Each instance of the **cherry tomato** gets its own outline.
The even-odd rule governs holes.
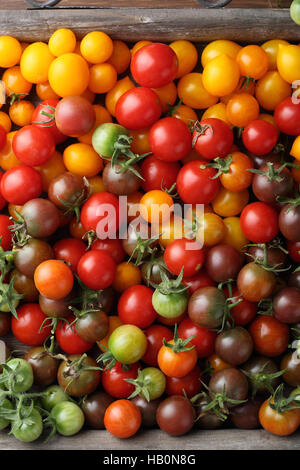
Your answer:
[[[257,155],[265,155],[272,151],[277,142],[279,134],[275,127],[267,121],[257,119],[253,121],[246,126],[242,134],[242,139],[245,146],[249,151]]]
[[[72,290],[74,281],[72,272],[70,268],[65,264],[61,261],[55,260],[47,260],[38,265],[34,273],[34,280],[37,288],[42,295],[53,300],[58,300],[67,296]]]
[[[131,72],[134,80],[142,86],[152,88],[158,88],[163,86],[174,80],[176,76],[178,68],[178,60],[175,52],[168,45],[160,43],[153,43],[145,46],[138,50],[133,56],[131,62]]]
[[[11,232],[9,228],[11,226],[11,222],[10,218],[6,215],[2,214],[0,214],[0,238],[1,240],[0,245],[4,251],[7,251],[11,249],[12,243],[12,236]]]
[[[260,354],[269,357],[277,356],[283,353],[288,346],[289,338],[289,329],[287,325],[273,317],[265,315],[260,315],[250,324],[249,331],[253,339],[255,351]]]
[[[108,216],[112,224],[116,225],[115,229],[118,229],[119,223],[118,218],[119,206],[119,202],[116,196],[111,194],[107,192],[103,192],[92,195],[84,204],[81,209],[81,222],[83,226],[86,231],[92,230],[97,231],[97,227],[101,228],[101,221],[107,217],[107,207],[108,205],[112,206],[115,210],[115,214],[108,213]]]
[[[62,239],[55,243],[53,247],[54,254],[56,259],[67,262],[71,269],[74,274],[76,272],[79,261],[86,251],[86,247],[85,243],[80,240],[73,238],[65,238],[67,239]]]
[[[274,115],[275,121],[280,131],[286,134],[296,136],[300,134],[300,103],[293,102],[292,98],[288,97],[280,102],[275,109]]]
[[[176,181],[176,177],[179,171],[180,167],[177,162],[167,162],[157,158],[153,154],[144,160],[141,165],[141,174],[144,179],[142,186],[145,192],[153,190],[167,189],[168,190],[173,186]]]
[[[281,413],[270,406],[269,400],[266,400],[261,406],[259,412],[259,421],[263,428],[272,433],[279,436],[287,436],[291,434],[296,431],[300,424],[300,409],[294,409],[286,410]]]
[[[39,173],[35,169],[28,166],[23,165],[14,167],[4,173],[1,179],[1,194],[8,202],[17,205],[22,205],[31,199],[38,198],[42,191],[42,179]]]
[[[180,378],[172,377],[166,377],[166,386],[165,393],[168,395],[182,395],[188,398],[192,397],[199,393],[202,387],[201,380],[201,372],[200,367],[196,365],[186,376]]]
[[[177,176],[177,190],[184,203],[189,204],[208,204],[214,200],[218,192],[220,184],[217,178],[212,179],[216,175],[216,171],[213,168],[203,167],[206,162],[198,160],[199,161],[192,161],[185,164],[180,170]]]
[[[11,328],[14,335],[20,342],[29,346],[39,346],[43,344],[46,339],[50,334],[51,330],[49,323],[45,321],[47,318],[43,312],[38,304],[32,303],[26,303],[17,309],[18,319],[13,316],[11,323]]]
[[[136,285],[130,287],[123,292],[119,300],[118,307],[118,314],[122,322],[126,324],[132,324],[140,328],[148,328],[155,320],[157,315],[152,305],[152,297],[153,291],[148,287],[141,285]]]
[[[188,126],[182,121],[173,117],[167,117],[156,122],[151,128],[149,134],[149,143],[152,153],[158,158],[167,162],[175,162],[187,156],[192,147],[192,138]]]
[[[135,389],[134,385],[126,381],[126,379],[136,379],[140,368],[140,363],[135,363],[128,365],[123,365],[118,361],[115,366],[110,369],[104,369],[102,376],[102,385],[104,389],[107,393],[113,397],[120,399],[129,397],[133,393]]]
[[[78,263],[77,269],[78,275],[81,280],[85,285],[91,289],[95,290],[99,290],[104,289],[110,286],[115,278],[116,269],[116,265],[111,255],[104,251],[100,250],[92,250],[82,255]]]
[[[68,318],[68,323],[64,321],[59,321],[56,331],[56,339],[61,349],[68,354],[82,354],[90,350],[94,343],[87,342],[78,335],[74,322],[75,318],[72,314]]]
[[[197,242],[183,238],[184,239],[175,240],[168,245],[164,253],[164,260],[167,267],[171,272],[177,276],[179,275],[183,268],[183,277],[191,277],[197,274],[197,273],[201,268],[204,262],[204,254],[200,244]]]
[[[107,409],[104,416],[104,425],[108,432],[115,436],[119,438],[127,438],[133,436],[137,432],[141,425],[142,420],[141,413],[139,409],[133,402],[127,400],[122,399],[113,402]]]
[[[269,67],[269,61],[268,56],[264,49],[259,46],[255,45],[249,45],[242,48],[238,53],[236,57],[236,61],[239,67],[241,75],[246,77],[250,77],[256,80],[262,78],[266,73]]]
[[[13,138],[12,144],[13,150],[17,158],[27,165],[34,166],[42,165],[50,159],[55,150],[54,142],[52,136],[46,129],[32,125],[28,125],[17,131]]]
[[[58,130],[55,120],[55,114],[58,103],[59,105],[59,100],[55,99],[48,99],[38,104],[34,111],[32,115],[32,124],[38,127],[45,128],[51,135],[56,145],[57,144],[62,143],[68,137]]]
[[[256,202],[250,204],[243,209],[240,220],[242,230],[247,239],[248,239],[255,243],[265,243],[270,241],[275,238],[279,231],[278,220],[278,213],[270,206],[262,202]]]
[[[190,319],[186,317],[180,324],[178,330],[179,335],[183,340],[188,338],[194,336],[191,340],[190,343],[195,346],[196,351],[199,358],[203,358],[211,355],[214,351],[214,347],[217,334],[216,332],[203,327],[197,324]]]
[[[160,101],[155,92],[148,88],[142,87],[138,87],[127,91],[121,96],[117,102],[115,111],[117,120],[120,124],[129,129],[136,130],[147,128],[153,125],[160,117],[162,110]]]

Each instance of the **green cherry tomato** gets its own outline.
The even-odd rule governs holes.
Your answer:
[[[71,436],[78,433],[84,425],[85,418],[83,413],[80,407],[74,403],[69,401],[64,401],[55,405],[51,411],[51,416],[54,420],[56,425],[57,431],[62,435],[67,436]]]
[[[4,398],[0,403],[0,411],[12,410],[13,408],[13,406],[11,402],[6,398]],[[0,418],[0,431],[4,429],[8,426],[9,422],[10,421],[5,418]]]
[[[147,399],[149,401],[154,400],[160,397],[164,393],[166,385],[166,380],[165,376],[158,368],[152,367],[148,367],[139,372],[137,381],[141,383],[141,391],[140,395]],[[138,392],[138,386],[137,389]]]
[[[93,147],[98,154],[104,157],[111,158],[115,150],[115,145],[118,139],[122,135],[129,135],[129,131],[122,126],[117,124],[111,123],[105,123],[96,128],[93,134],[92,139],[92,143]]]
[[[29,390],[33,384],[34,380],[33,371],[31,366],[28,362],[23,359],[19,358],[15,358],[8,361],[7,365],[11,370],[10,372],[4,369],[3,373],[4,377],[7,376],[7,380],[8,381],[4,382],[6,388],[9,388],[9,383],[11,383],[11,387],[14,392],[19,393],[25,392]]]
[[[168,318],[175,318],[179,316],[184,313],[187,307],[188,301],[188,296],[187,292],[176,293],[162,294],[157,288],[153,294],[152,299],[152,303],[153,307],[157,313],[163,317]]]
[[[290,7],[290,14],[292,19],[296,24],[300,25],[300,0],[293,0],[293,1]]]
[[[47,387],[42,398],[42,404],[45,409],[49,411],[51,411],[53,407],[59,403],[70,400],[69,399],[69,397],[59,385],[49,385],[51,386]]]
[[[34,441],[39,438],[42,433],[43,429],[43,425],[41,415],[37,409],[33,408],[29,416],[22,418],[18,421],[14,421],[11,428],[11,431],[15,438],[23,442],[30,442]]]
[[[0,311],[3,312],[11,312],[12,309],[7,300],[7,295],[9,294],[11,300],[11,303],[15,310],[18,306],[20,301],[18,297],[20,297],[15,289],[8,284],[2,284],[1,288],[2,292],[0,294]],[[11,289],[11,292],[9,293],[9,289]]]
[[[123,364],[131,364],[136,362],[140,360],[145,353],[147,348],[147,340],[145,335],[141,329],[133,325],[126,324],[128,325],[122,325],[114,330],[112,334],[110,335],[108,343],[108,347],[115,359]]]

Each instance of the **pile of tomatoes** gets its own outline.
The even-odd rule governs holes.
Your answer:
[[[300,46],[278,39],[260,45],[241,46],[229,40],[214,41],[199,50],[190,41],[178,40],[169,45],[141,40],[132,47],[99,31],[90,32],[78,41],[70,29],[58,29],[47,42],[22,43],[10,36],[0,36],[0,64],[6,101],[0,112],[0,336],[5,345],[11,335],[28,347],[24,358],[6,350],[7,361],[1,364],[0,387],[0,429],[8,428],[19,441],[30,442],[38,439],[46,429],[69,437],[83,428],[106,429],[119,438],[131,437],[141,428],[157,427],[171,435],[182,435],[194,428],[217,429],[224,425],[245,429],[263,428],[278,435],[291,435],[300,425],[300,196],[300,101],[298,90],[300,75]],[[174,211],[175,205],[189,208],[183,216]],[[126,195],[125,214],[119,208]]]

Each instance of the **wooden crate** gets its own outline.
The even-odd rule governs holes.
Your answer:
[[[127,41],[146,39],[166,42],[178,39],[186,39],[197,42],[206,42],[218,39],[229,39],[245,43],[256,43],[276,38],[286,39],[295,42],[300,42],[300,27],[291,21],[288,9],[238,9],[230,8],[218,10],[206,10],[195,8],[156,9],[152,8],[122,8],[68,9],[60,8],[49,10],[0,10],[1,35],[10,34],[23,41],[48,40],[50,35],[59,27],[71,28],[79,38],[90,31],[99,30],[107,32],[112,38]],[[171,437],[158,430],[143,430],[129,440],[118,440],[105,431],[85,430],[75,436],[69,438],[57,436],[47,443],[40,441],[30,444],[22,444],[4,432],[0,432],[0,449],[37,450],[41,449],[56,450],[77,449],[100,450],[162,450],[167,449],[202,450],[227,449],[244,450],[299,450],[299,432],[289,437],[276,437],[262,430],[249,431],[234,429],[222,429],[213,431],[192,431],[187,438],[183,437],[179,438]],[[12,350],[20,348],[12,338],[4,338]]]

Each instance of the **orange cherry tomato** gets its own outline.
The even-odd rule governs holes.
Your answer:
[[[11,67],[19,63],[22,53],[22,48],[20,42],[16,38],[6,35],[2,35],[4,36],[0,36],[0,67],[7,68]]]
[[[35,168],[39,171],[42,178],[43,190],[47,193],[51,181],[59,175],[67,171],[63,161],[62,155],[56,150],[52,157],[43,165]]]
[[[116,291],[120,293],[125,291],[128,288],[134,285],[141,284],[142,280],[142,277],[140,269],[137,266],[130,262],[123,262],[117,265],[116,275],[112,286]]]
[[[99,155],[95,151],[92,146],[84,143],[77,143],[69,145],[64,151],[63,158],[64,164],[68,171],[80,176],[92,177],[97,175],[103,168],[103,161]]]
[[[50,51],[48,45],[42,42],[34,42],[27,47],[23,52],[20,63],[20,67],[22,75],[28,82],[36,84],[46,82],[48,79],[48,73],[50,73],[50,67],[55,58],[55,57]]]
[[[214,212],[222,217],[229,217],[239,215],[247,204],[249,200],[249,193],[247,189],[237,192],[230,191],[222,186],[217,195],[213,201],[212,200],[212,205]]]
[[[109,405],[105,412],[104,419],[104,425],[107,431],[113,435],[119,438],[128,438],[132,436],[137,432],[140,427],[142,422],[142,418],[140,409],[133,402],[129,400],[122,399],[115,401]]]
[[[240,73],[239,68],[235,60],[225,54],[223,54],[214,58],[205,65],[203,72],[203,85],[206,91],[210,94],[216,97],[221,97],[227,95],[231,93],[237,88],[240,78]]]
[[[195,67],[197,63],[198,59],[198,53],[196,48],[192,42],[185,40],[178,40],[173,42],[169,45],[173,50],[176,54],[178,61],[178,68],[177,73],[175,78],[180,78],[185,75],[191,72]]]
[[[88,178],[89,187],[90,189],[91,195],[97,193],[106,191],[106,188],[104,184],[103,179],[101,176],[93,176],[95,177]]]
[[[171,348],[164,345],[159,350],[157,358],[158,364],[162,372],[169,377],[176,377],[178,378],[183,377],[189,373],[193,369],[197,362],[197,353],[195,348],[191,349],[187,351],[176,352]],[[174,345],[174,340],[170,340],[167,344]]]
[[[131,53],[126,43],[122,41],[118,40],[114,40],[113,43],[113,52],[108,61],[107,62],[113,66],[116,70],[117,74],[121,74],[125,72],[129,66],[131,58]]]
[[[223,239],[223,243],[227,244],[233,247],[239,251],[243,251],[243,248],[250,242],[245,236],[241,228],[240,219],[239,217],[226,217],[223,221],[225,228],[225,235]]]
[[[173,204],[173,200],[171,196],[165,192],[161,190],[153,190],[149,191],[143,195],[140,201],[140,213],[144,220],[148,222],[154,223],[160,223],[164,220],[169,219],[172,211]]]
[[[153,90],[158,96],[160,100],[162,107],[163,112],[167,112],[170,108],[170,106],[173,106],[176,101],[177,95],[177,90],[176,86],[174,82],[170,82],[170,83],[160,88],[154,89]]]
[[[204,49],[201,56],[201,62],[203,67],[205,67],[209,61],[223,54],[225,54],[231,58],[235,60],[238,53],[242,47],[238,44],[232,41],[228,40],[216,40],[209,43]]]
[[[10,117],[5,112],[1,111],[0,112],[0,125],[3,127],[7,134],[8,133],[9,133],[11,129],[12,124],[11,121]]]
[[[165,248],[170,244],[173,240],[182,238],[184,234],[184,222],[182,218],[174,215],[173,214],[169,220],[163,221],[159,228],[160,238],[159,236],[160,245]]]
[[[7,96],[16,94],[18,99],[24,98],[28,94],[30,93],[32,87],[32,83],[31,83],[24,78],[21,72],[20,66],[15,66],[5,70],[2,76],[2,80],[4,83]]]
[[[36,93],[39,98],[43,101],[47,100],[58,99],[59,97],[53,90],[51,87],[49,82],[47,81],[45,82],[36,84]]]
[[[113,42],[109,36],[106,33],[98,31],[94,31],[85,35],[80,44],[80,51],[82,55],[89,63],[94,64],[100,64],[106,62],[111,56],[113,52]]]
[[[176,117],[177,119],[181,119],[183,122],[189,126],[193,126],[194,122],[198,120],[198,117],[195,111],[190,107],[186,105],[179,105],[181,106],[176,106],[174,111],[172,111],[172,117]]]
[[[260,423],[264,429],[276,435],[283,436],[287,436],[295,432],[298,428],[300,424],[300,408],[291,409],[280,412],[270,406],[269,399],[264,401],[259,410],[259,419]],[[275,402],[271,399],[271,404]]]
[[[209,365],[212,367],[213,373],[215,373],[219,371],[224,369],[231,368],[232,366],[224,361],[216,354],[211,354],[213,355],[209,356],[208,361]]]
[[[217,97],[212,95],[204,86],[202,74],[193,72],[186,75],[181,78],[178,83],[178,95],[181,101],[186,105],[192,108],[199,109],[205,109],[217,103],[218,99]]]
[[[141,130],[131,130],[130,133],[131,138],[132,136],[131,150],[135,153],[141,155],[150,152],[150,149],[148,137],[149,133],[149,129],[143,129]]]
[[[257,101],[254,97],[249,94],[245,93],[240,93],[242,94],[237,94],[232,97],[227,104],[226,109],[226,116],[229,121],[233,126],[242,127],[246,127],[249,123],[258,118],[259,112],[259,105]]]
[[[135,44],[131,50],[131,54],[132,56],[141,48],[152,43],[152,41],[146,40],[143,40],[139,41]]]
[[[33,113],[35,108],[33,104],[29,101],[25,100],[22,100],[18,102],[15,102],[10,106],[9,111],[9,115],[12,122],[18,126],[22,127],[31,124],[32,118]]]
[[[255,93],[255,82],[252,80],[248,80],[244,77],[240,77],[239,83],[238,84],[235,90],[231,93],[220,98],[221,102],[227,105],[231,98],[236,95],[241,93],[245,94],[245,93],[249,94],[253,96]]]
[[[248,170],[253,168],[253,163],[251,159],[246,154],[239,152],[232,152],[229,156],[225,158],[225,161],[232,161],[229,165],[229,171],[221,174],[220,179],[222,186],[230,191],[237,192],[244,190],[250,186],[253,178],[253,173]]]
[[[71,291],[73,287],[74,278],[71,270],[66,264],[61,261],[57,260],[47,260],[38,265],[34,273],[34,280],[36,287],[41,294],[46,297],[53,300],[58,300],[63,298],[67,296]]]
[[[203,120],[209,118],[215,118],[220,119],[230,126],[232,126],[231,122],[228,120],[226,112],[226,108],[225,103],[221,102],[209,107],[203,114],[201,119]]]
[[[257,82],[255,94],[258,101],[261,107],[272,112],[280,102],[287,98],[291,95],[291,89],[290,84],[285,81],[277,71],[269,71]]]
[[[87,89],[89,82],[89,68],[87,63],[80,55],[73,53],[66,53],[68,54],[63,54],[55,59],[50,65],[48,77],[50,85],[56,94],[62,97],[76,95],[80,95]]]
[[[64,28],[60,28],[55,31],[51,36],[48,43],[49,49],[52,54],[56,57],[66,53],[70,53],[74,51],[76,47],[76,38],[74,33],[70,29]]]
[[[122,79],[117,81],[114,87],[106,94],[105,101],[105,106],[109,112],[112,116],[115,116],[115,110],[116,104],[120,97],[127,91],[135,87],[134,83],[133,83],[129,77],[126,77]]]
[[[240,75],[247,77],[257,80],[261,78],[265,75],[268,70],[269,66],[269,59],[267,54],[263,48],[259,46],[255,45],[249,45],[242,48],[237,55],[236,60],[240,70]]]
[[[117,79],[117,72],[115,68],[109,63],[104,63],[102,64],[97,64],[90,67],[89,88],[93,93],[101,94],[109,92],[113,88],[116,83]]]
[[[16,166],[22,165],[22,163],[15,155],[12,148],[12,142],[13,138],[16,133],[16,131],[12,132],[7,133],[7,139],[6,143],[4,147],[0,152],[0,165],[3,170],[6,171]]]

